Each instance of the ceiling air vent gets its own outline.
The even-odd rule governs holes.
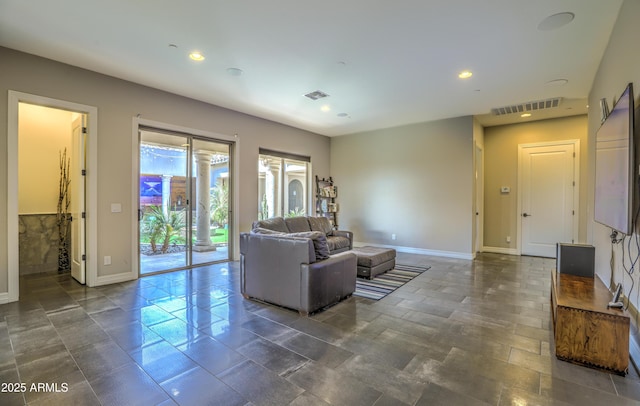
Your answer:
[[[528,112],[559,107],[559,106],[563,98],[553,98],[549,99],[538,101],[527,102],[515,105],[511,105],[492,109],[492,114],[497,115],[502,115],[520,113]]]
[[[317,100],[323,98],[328,97],[329,95],[319,90],[316,90],[316,91],[305,94],[305,97],[307,97],[313,100]]]

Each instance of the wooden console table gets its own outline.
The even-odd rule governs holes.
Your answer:
[[[627,374],[629,358],[629,338],[630,318],[625,310],[606,307],[612,299],[612,294],[598,278],[582,277],[568,274],[558,273],[554,270],[552,274],[551,301],[556,353],[556,357],[562,360],[623,375]]]

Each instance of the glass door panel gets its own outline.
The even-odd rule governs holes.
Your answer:
[[[277,216],[293,217],[306,215],[308,198],[307,181],[309,163],[304,161],[263,154],[259,154],[259,204],[258,219],[264,219]]]
[[[282,216],[282,210],[280,202],[280,194],[282,159],[280,158],[267,155],[259,155],[259,219],[263,220],[271,217]]]
[[[230,151],[230,145],[201,139],[193,139],[192,176],[193,180],[192,197],[193,205],[189,213],[191,217],[192,247],[192,264],[196,265],[229,259],[229,232],[230,226],[229,217]]]
[[[306,191],[307,187],[307,162],[285,159],[284,164],[285,168],[284,175],[285,178],[283,184],[284,186],[283,197],[284,208],[284,212],[288,216],[292,217],[301,216],[305,216],[307,211],[305,195],[307,195]]]
[[[189,247],[190,231],[188,226],[189,198],[191,186],[189,182],[189,137],[142,130],[140,134],[139,161],[140,165],[139,172],[140,183],[139,190],[139,258],[141,275],[175,269],[183,268],[189,265]]]

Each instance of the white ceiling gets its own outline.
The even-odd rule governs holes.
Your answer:
[[[467,115],[477,115],[483,125],[496,125],[523,120],[516,114],[496,118],[490,114],[492,108],[561,96],[560,108],[546,110],[546,117],[585,114],[588,93],[623,0],[326,0],[313,2],[302,0],[107,0],[0,0],[0,46],[8,47],[329,136]],[[564,11],[576,14],[572,23],[554,30],[539,30],[538,25],[548,16]],[[316,102],[302,96],[318,89],[330,95]],[[203,53],[206,59],[198,63],[187,57],[195,49]],[[461,80],[456,75],[467,68],[473,72],[471,79]],[[229,75],[227,68],[240,68],[242,76]],[[548,84],[557,79],[569,80],[565,85]],[[319,108],[326,104],[332,109],[326,113]],[[544,118],[538,112],[528,120]]]

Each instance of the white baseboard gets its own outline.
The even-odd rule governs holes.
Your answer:
[[[509,255],[520,255],[517,249],[513,248],[493,247],[491,247],[483,246],[483,252],[491,253],[495,253]]]
[[[0,293],[0,304],[4,304],[9,303],[9,293],[7,292],[3,292],[5,293]]]
[[[97,276],[94,286],[101,286],[116,283],[124,282],[133,280],[138,279],[136,275],[130,272],[122,273],[113,275],[101,276]]]
[[[434,256],[445,257],[458,259],[473,260],[475,255],[471,253],[454,252],[450,251],[444,251],[424,249],[419,248],[398,246],[391,245],[377,244],[362,242],[354,241],[353,245],[356,247],[371,246],[385,248],[393,248],[398,252]]]

